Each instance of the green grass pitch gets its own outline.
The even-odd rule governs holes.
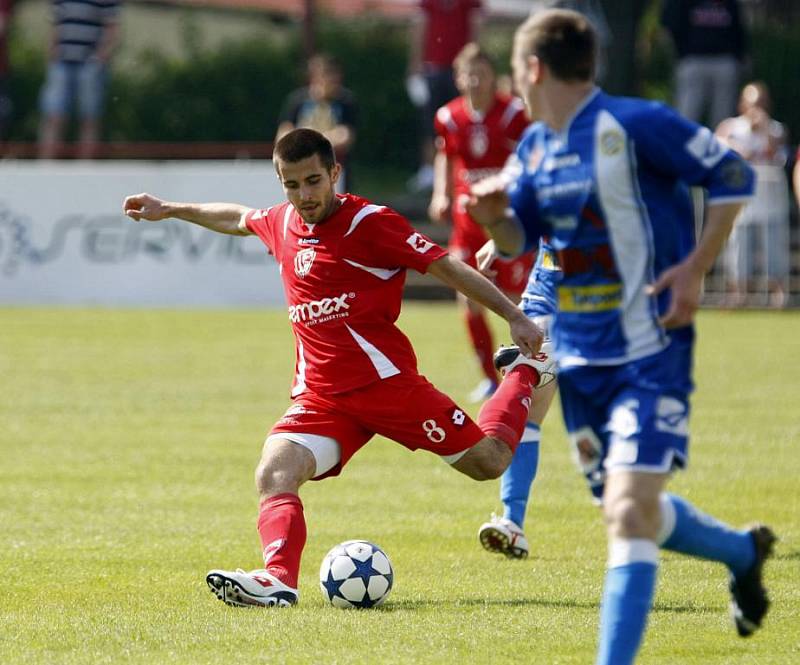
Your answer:
[[[593,662],[605,552],[602,524],[570,459],[557,406],[544,427],[542,460],[527,525],[533,557],[521,563],[486,554],[476,540],[477,527],[498,506],[496,482],[476,483],[456,473],[435,457],[376,439],[335,479],[307,485],[302,492],[309,530],[300,585],[300,604],[291,610],[239,610],[222,605],[208,591],[203,579],[207,569],[260,566],[252,475],[266,431],[286,407],[293,354],[285,311],[182,312],[31,309],[0,309],[0,643],[0,663],[499,663],[584,664]],[[675,477],[670,488],[733,525],[761,518],[782,537],[766,575],[774,607],[763,630],[747,641],[737,638],[727,616],[726,574],[719,565],[664,554],[654,609],[639,661],[644,664],[787,665],[800,662],[800,314],[704,312],[700,315],[690,470]],[[325,605],[317,587],[318,566],[329,547],[350,537],[374,540],[386,550],[395,566],[395,586],[384,609],[343,612]],[[471,361],[459,315],[451,305],[408,304],[401,322],[417,348],[422,372],[462,403],[479,376]]]

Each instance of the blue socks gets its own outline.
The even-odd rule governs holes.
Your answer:
[[[652,541],[644,539],[615,539],[610,543],[608,568],[606,574],[601,610],[600,631],[600,641],[596,665],[628,665],[633,663],[644,633],[654,593],[658,563],[658,546]]]
[[[521,528],[523,524],[531,487],[537,472],[539,455],[540,428],[536,423],[528,422],[523,433],[522,437],[510,464],[501,478],[500,497],[504,507],[504,517],[512,521]]]
[[[662,527],[657,542],[665,549],[724,563],[737,576],[747,572],[755,561],[755,547],[749,532],[735,530],[698,510],[688,502],[681,498],[672,494],[662,493],[661,498]]]

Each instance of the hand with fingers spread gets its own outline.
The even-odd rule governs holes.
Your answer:
[[[692,322],[699,305],[703,279],[705,271],[697,267],[691,260],[686,260],[664,271],[648,290],[649,294],[655,296],[668,289],[670,290],[670,302],[668,310],[658,321],[666,328],[674,328],[688,325]]]

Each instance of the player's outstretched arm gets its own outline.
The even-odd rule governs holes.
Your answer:
[[[520,309],[489,280],[464,262],[447,254],[429,265],[428,272],[472,300],[483,305],[508,321],[512,338],[524,354],[529,357],[538,352],[544,338],[543,331],[524,315]]]
[[[123,204],[123,210],[126,215],[135,221],[150,221],[155,222],[170,218],[175,218],[190,222],[211,230],[221,233],[233,235],[250,235],[249,231],[240,222],[243,215],[250,209],[239,204],[223,203],[182,203],[165,201],[149,194],[143,193],[126,197]]]

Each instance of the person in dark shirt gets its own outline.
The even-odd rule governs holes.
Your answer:
[[[675,106],[682,115],[697,122],[705,121],[708,126],[715,127],[724,119],[735,113],[741,68],[747,52],[746,33],[742,24],[738,0],[665,0],[661,21],[673,40],[678,60],[675,78]]]
[[[349,191],[352,187],[351,165],[348,159],[356,137],[357,106],[353,93],[342,85],[342,71],[340,63],[334,56],[327,54],[318,54],[310,58],[307,66],[309,85],[292,92],[285,101],[279,120],[276,142],[294,129],[302,127],[318,130],[332,143],[337,159],[344,167],[343,191]]]

